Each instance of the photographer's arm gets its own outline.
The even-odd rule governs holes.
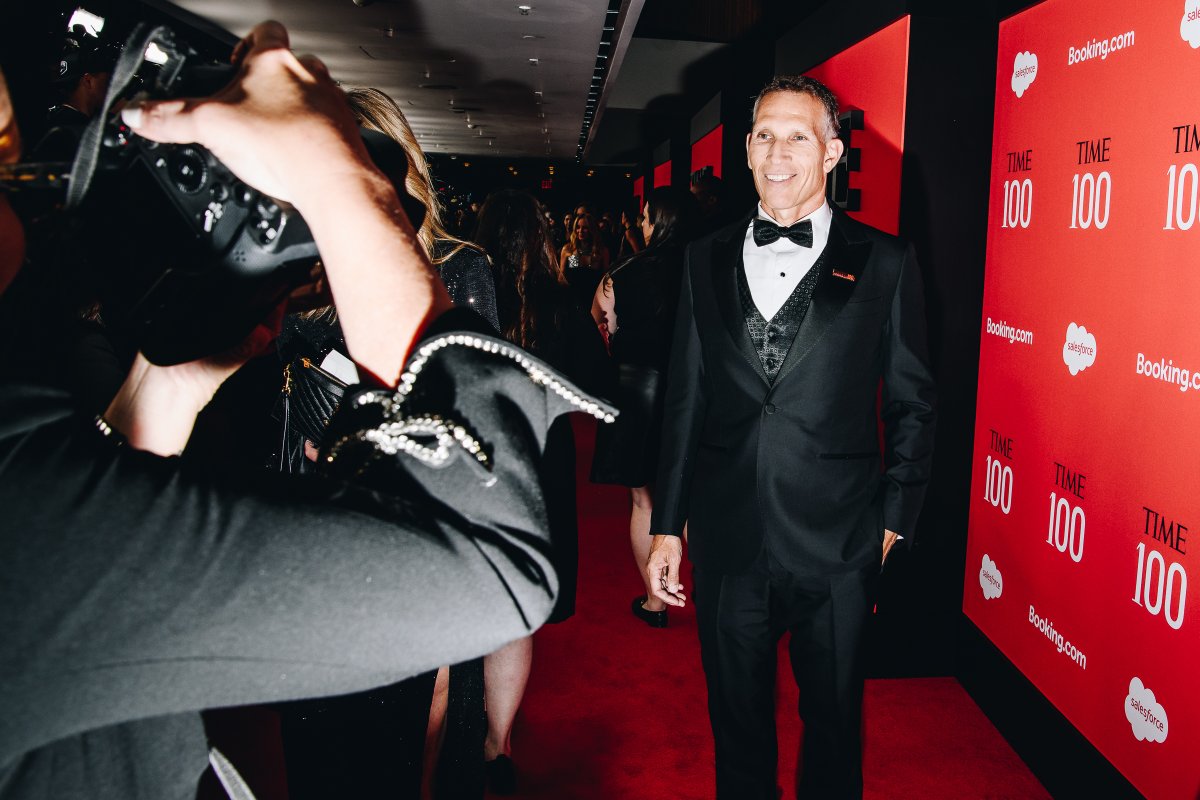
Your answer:
[[[358,691],[489,652],[537,627],[551,611],[555,586],[537,482],[527,479],[537,466],[530,456],[498,459],[493,488],[475,485],[472,492],[494,494],[500,515],[471,522],[449,507],[415,495],[411,502],[333,483],[266,476],[258,486],[232,475],[211,476],[179,459],[166,459],[108,442],[73,415],[68,397],[42,389],[0,394],[0,504],[7,518],[0,530],[0,620],[6,634],[0,642],[0,763],[61,737],[121,721],[189,710]],[[505,453],[536,453],[545,402],[536,403],[535,385],[521,374],[527,393],[488,413],[510,415],[479,432]],[[491,392],[494,383],[465,374],[465,386]],[[462,481],[475,474],[459,459]]]
[[[288,49],[287,31],[276,22],[259,24],[235,50],[234,59],[242,68],[232,85],[208,99],[163,101],[126,108],[123,119],[139,134],[161,142],[199,142],[208,148],[243,180],[267,194],[294,204],[307,221],[320,251],[337,306],[347,345],[356,361],[388,386],[394,386],[413,341],[427,322],[452,306],[449,297],[426,259],[389,180],[371,163],[343,94],[316,57],[295,57]]]

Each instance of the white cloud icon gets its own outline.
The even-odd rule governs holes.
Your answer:
[[[1016,53],[1011,81],[1011,88],[1019,99],[1036,78],[1038,66],[1037,55],[1027,51]]]
[[[1138,741],[1165,742],[1168,732],[1168,722],[1165,710],[1161,704],[1157,703],[1153,691],[1145,687],[1140,678],[1134,676],[1129,685],[1129,692],[1125,700],[1125,715],[1131,725],[1133,734]]]
[[[1073,376],[1094,364],[1096,359],[1097,345],[1095,336],[1087,331],[1086,327],[1077,325],[1073,322],[1067,327],[1066,340],[1063,347],[1063,359],[1070,372]]]
[[[1183,40],[1187,41],[1193,49],[1200,48],[1200,0],[1185,0],[1184,12],[1180,25],[1180,34]]]
[[[985,600],[997,599],[1001,596],[1003,588],[1003,582],[1001,573],[996,564],[988,555],[984,553],[979,578]]]

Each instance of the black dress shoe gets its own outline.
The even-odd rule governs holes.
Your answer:
[[[515,794],[517,787],[515,767],[512,761],[508,756],[502,754],[490,761],[486,761],[484,765],[487,788],[490,793],[494,795],[506,796]]]
[[[632,604],[632,613],[648,625],[655,628],[667,628],[668,620],[667,610],[651,611],[644,608],[644,604],[647,599],[646,595],[635,598]]]

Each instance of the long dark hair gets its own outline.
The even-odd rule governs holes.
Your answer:
[[[536,200],[529,194],[514,190],[500,190],[489,195],[479,213],[474,241],[490,255],[496,284],[497,304],[502,333],[506,339],[526,349],[536,350],[540,336],[561,326],[563,310],[562,298],[566,283],[553,252],[548,226]]]
[[[646,244],[648,249],[666,245],[682,246],[688,242],[692,235],[692,227],[697,214],[697,203],[690,191],[670,186],[655,188],[647,195],[646,203],[649,207],[653,229],[650,239]]]

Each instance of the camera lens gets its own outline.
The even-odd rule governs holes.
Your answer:
[[[168,161],[168,169],[171,180],[180,191],[186,194],[193,194],[199,191],[207,184],[207,170],[204,159],[199,152],[192,148],[184,147],[172,154]]]

